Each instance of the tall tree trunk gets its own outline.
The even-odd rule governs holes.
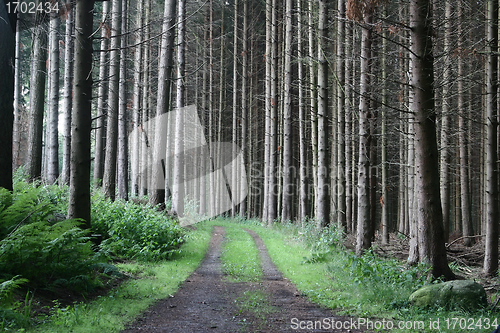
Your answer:
[[[496,168],[497,160],[497,149],[496,145],[498,120],[496,119],[497,107],[497,90],[498,34],[498,0],[489,0],[487,3],[488,8],[487,41],[487,59],[486,78],[487,82],[486,93],[486,143],[485,172],[486,182],[485,186],[486,192],[486,236],[484,266],[484,273],[490,275],[496,275],[498,268],[498,191],[497,183],[498,173]]]
[[[302,0],[297,0],[297,26],[298,44],[297,49],[298,65],[298,80],[299,90],[298,94],[299,122],[299,152],[300,184],[299,211],[300,213],[299,218],[302,223],[308,217],[308,198],[307,187],[308,183],[307,168],[306,130],[305,98],[304,93],[305,86],[304,85],[304,72],[303,59],[304,55],[303,50],[303,41],[302,37],[303,33],[302,20]]]
[[[176,117],[174,159],[174,173],[173,177],[174,181],[173,188],[173,207],[176,213],[181,216],[184,212],[184,162],[183,158],[184,144],[184,109],[184,93],[185,87],[184,83],[185,61],[185,7],[186,3],[185,0],[179,0],[177,25],[178,29],[177,44],[177,76],[176,83],[177,89],[176,102],[177,112]]]
[[[292,198],[294,186],[292,182],[292,170],[293,166],[292,153],[292,140],[293,136],[292,127],[292,71],[292,14],[293,0],[286,0],[285,19],[285,32],[284,61],[284,108],[283,112],[284,116],[283,131],[283,171],[282,204],[281,221],[286,222],[292,220]]]
[[[233,29],[234,27],[233,40],[233,88],[232,122],[232,142],[233,156],[236,156],[237,142],[238,104],[238,13],[239,5],[238,0],[234,0],[234,14]],[[238,176],[236,163],[234,163],[231,174],[232,177],[231,184],[236,185]],[[236,216],[237,202],[234,200],[232,200],[232,208],[231,213],[233,218]],[[236,188],[231,189],[236,191]]]
[[[143,15],[142,11],[143,5],[143,1],[137,1],[136,21],[135,28],[137,29],[136,36],[136,44],[134,52],[134,68],[133,101],[132,110],[133,116],[133,125],[136,130],[133,131],[131,154],[131,181],[132,195],[137,196],[139,195],[140,181],[140,174],[145,171],[140,169],[141,143],[141,135],[140,131],[141,117],[141,97],[142,61],[142,45],[141,45],[143,38],[142,28],[143,22]],[[158,73],[161,74],[161,68]]]
[[[75,17],[76,17],[75,28],[75,49],[74,92],[74,105],[72,117],[71,166],[71,172],[69,193],[68,218],[81,218],[86,222],[86,226],[90,228],[91,217],[90,214],[90,175],[91,153],[90,155],[92,118],[91,110],[92,94],[92,42],[91,35],[93,31],[93,14],[94,0],[78,0],[76,4]]]
[[[354,141],[352,137],[353,133],[351,129],[353,125],[351,101],[352,89],[351,89],[354,73],[352,57],[353,53],[353,49],[352,45],[353,33],[352,22],[347,21],[347,29],[345,39],[346,46],[345,75],[345,124],[345,163],[346,185],[345,189],[346,193],[346,206],[345,217],[347,225],[347,232],[352,232],[355,228],[355,224],[353,218],[353,181],[351,164],[352,166],[352,142]]]
[[[346,83],[345,80],[345,41],[346,35],[345,30],[346,8],[346,4],[345,0],[338,0],[338,16],[337,29],[338,33],[337,44],[337,77],[338,83],[337,92],[338,90],[337,96],[338,140],[338,162],[337,169],[338,183],[336,189],[338,197],[337,204],[338,204],[337,223],[342,227],[344,231],[347,231],[346,212],[346,171],[345,148],[346,144],[345,135],[345,119],[346,115],[345,104],[346,99],[345,90]]]
[[[162,115],[169,111],[170,105],[170,100],[173,64],[173,53],[174,47],[176,6],[177,2],[176,0],[165,1],[163,23],[159,65],[158,86],[158,95],[156,109],[156,117],[155,136],[153,156],[154,165],[152,169],[152,184],[149,200],[150,204],[154,206],[157,205],[165,200],[165,176],[160,165],[159,156],[163,155],[162,149],[165,149],[165,140],[167,137],[166,133],[161,133],[164,129],[161,124]],[[164,161],[167,166],[170,164]]]
[[[15,171],[21,164],[20,158],[21,156],[21,93],[22,86],[21,65],[21,33],[19,29],[19,22],[18,20],[16,26],[15,39],[14,82],[14,110],[13,131],[12,138],[13,142],[12,161],[13,161],[12,168]]]
[[[34,29],[33,36],[32,56],[30,90],[30,115],[29,126],[28,147],[27,170],[29,181],[41,178],[42,160],[42,148],[43,122],[45,95],[46,76],[47,42],[46,25],[40,25]]]
[[[50,88],[48,94],[48,118],[49,123],[48,130],[48,147],[47,152],[48,156],[47,175],[48,176],[47,181],[51,184],[55,183],[59,175],[59,134],[58,130],[59,108],[59,81],[60,76],[59,69],[59,35],[60,21],[58,16],[54,15],[52,16],[50,21],[49,32],[49,48],[50,56],[48,72],[50,84],[49,85]]]
[[[441,127],[440,167],[440,178],[441,202],[443,213],[443,219],[445,236],[445,240],[447,240],[449,236],[450,224],[450,213],[451,209],[450,200],[450,160],[451,160],[449,131],[450,133],[450,96],[451,74],[451,52],[450,48],[451,40],[451,12],[452,10],[450,0],[447,0],[445,4],[445,25],[444,48],[445,60],[443,74],[442,106]]]
[[[318,131],[317,104],[318,100],[317,79],[317,69],[315,49],[315,45],[314,41],[316,40],[313,17],[314,13],[314,0],[308,0],[308,23],[309,27],[308,32],[309,66],[310,102],[311,135],[312,157],[312,169],[313,179],[314,197],[313,204],[314,202],[313,216],[317,216],[318,192],[318,181],[317,177],[318,171],[318,147],[317,143]]]
[[[247,134],[248,128],[247,124],[248,106],[248,51],[248,0],[243,0],[243,20],[242,43],[242,84],[241,91],[242,89],[241,106],[241,152],[243,159],[244,165],[247,165]],[[240,204],[240,216],[244,217],[247,213],[247,198],[245,192],[246,186],[241,188],[239,198],[243,198]]]
[[[151,174],[150,164],[152,163],[151,158],[151,149],[155,139],[147,136],[150,131],[150,120],[153,116],[153,112],[149,110],[151,98],[150,88],[151,82],[151,43],[143,43],[142,60],[143,71],[142,98],[142,113],[141,117],[143,130],[143,140],[140,140],[141,144],[141,194],[145,195],[149,194],[148,189],[150,188]],[[144,27],[144,41],[150,40],[151,35],[151,0],[144,0],[143,3]]]
[[[317,228],[329,225],[330,205],[329,195],[330,191],[329,184],[328,147],[328,92],[328,66],[326,58],[327,48],[327,33],[328,11],[328,2],[325,0],[319,0],[318,41],[318,200],[316,216],[317,224]]]
[[[127,55],[127,34],[124,33],[127,31],[128,1],[129,0],[123,0],[121,14],[123,18],[121,23],[120,52],[119,86],[119,97],[118,120],[118,142],[117,146],[118,150],[117,173],[117,179],[118,197],[124,200],[128,200],[128,193],[129,189],[128,174],[129,176],[128,167],[129,162],[128,153],[128,142],[127,127],[128,123],[127,106]]]
[[[278,90],[278,33],[277,0],[272,0],[271,17],[271,57],[270,80],[270,101],[271,105],[270,122],[269,167],[269,171],[268,208],[267,222],[271,225],[277,217],[278,183],[277,173],[278,171]]]
[[[3,89],[0,89],[0,143],[0,171],[0,186],[8,190],[12,190],[13,186],[12,181],[12,145],[13,123],[14,79],[14,68],[13,68],[15,53],[15,44],[16,22],[9,21],[10,18],[5,6],[0,6],[0,73],[3,73],[0,77],[0,85]]]
[[[474,233],[472,224],[471,207],[471,199],[469,186],[470,186],[468,154],[468,146],[466,122],[467,120],[466,106],[464,100],[464,77],[465,73],[464,68],[464,61],[463,57],[460,53],[458,57],[457,88],[458,94],[457,99],[459,116],[458,123],[459,138],[460,178],[460,194],[462,218],[462,224],[463,236],[472,236]],[[459,21],[457,34],[458,36],[457,46],[459,53],[463,52],[463,30],[462,26],[463,22],[463,4],[459,1],[457,1],[458,11],[458,19]],[[475,242],[474,238],[467,238],[463,240],[465,246],[472,246]]]
[[[106,134],[106,115],[105,106],[108,95],[109,86],[108,75],[109,66],[108,65],[108,52],[107,50],[109,45],[110,21],[110,1],[104,1],[103,3],[101,27],[100,58],[98,85],[97,108],[97,116],[95,138],[95,146],[93,180],[95,186],[101,186],[103,178],[105,160]]]
[[[63,155],[62,168],[60,182],[63,184],[69,184],[70,176],[71,143],[71,116],[73,104],[73,77],[74,55],[74,24],[75,17],[74,10],[69,10],[66,22],[65,40],[64,61],[65,63],[63,85],[64,88],[63,99]]]
[[[413,105],[415,116],[415,134],[416,176],[418,192],[419,253],[421,261],[430,263],[432,276],[453,279],[454,275],[448,265],[444,241],[443,217],[441,207],[439,183],[438,154],[435,123],[436,116],[434,101],[434,80],[433,65],[431,0],[410,0],[410,7],[412,85]]]
[[[269,200],[268,199],[270,191],[270,176],[271,172],[270,165],[270,140],[271,136],[270,132],[271,126],[271,107],[272,103],[271,94],[271,69],[272,57],[271,53],[272,33],[272,0],[266,0],[266,28],[265,51],[265,58],[266,64],[265,73],[265,125],[264,134],[265,138],[264,165],[264,187],[263,192],[264,192],[262,216],[262,220],[268,222],[269,204]]]
[[[389,192],[388,189],[389,185],[388,178],[387,144],[387,108],[386,106],[388,101],[387,76],[387,29],[384,29],[382,36],[382,57],[381,61],[382,73],[382,100],[381,117],[382,121],[381,126],[381,169],[382,174],[381,181],[381,210],[382,244],[389,244],[389,207],[388,207],[390,200],[388,196]],[[383,12],[383,18],[387,18],[387,7],[384,7]]]
[[[106,148],[103,181],[103,189],[105,197],[114,200],[116,193],[116,172],[117,150],[118,129],[119,85],[119,81],[120,55],[119,50],[120,46],[121,14],[121,2],[124,0],[112,0],[111,6],[111,40],[109,83],[107,119],[106,138]]]
[[[370,202],[369,197],[370,179],[369,175],[370,169],[370,125],[369,121],[370,115],[370,98],[369,93],[370,87],[370,83],[372,31],[372,14],[370,9],[364,13],[364,24],[362,28],[361,55],[360,99],[359,110],[359,147],[358,170],[358,185],[357,189],[358,207],[357,233],[356,254],[360,256],[363,252],[371,247],[371,243]]]

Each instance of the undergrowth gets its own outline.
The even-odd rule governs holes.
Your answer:
[[[102,287],[106,283],[123,275],[109,260],[116,256],[128,260],[156,261],[171,257],[185,240],[185,236],[177,222],[159,212],[153,207],[119,201],[113,202],[104,199],[101,193],[93,196],[91,229],[82,229],[83,223],[79,219],[66,219],[68,195],[68,186],[48,185],[39,181],[28,183],[20,169],[15,175],[13,192],[0,187],[0,330],[11,328],[25,328],[31,325],[31,302],[35,290],[67,290],[71,293],[86,294]],[[98,245],[91,241],[92,234],[102,234],[104,240]]]
[[[380,257],[370,250],[362,256],[357,256],[343,246],[344,239],[341,230],[334,225],[319,231],[316,229],[314,221],[308,221],[302,224],[284,223],[274,223],[271,228],[254,225],[249,227],[258,233],[263,240],[273,261],[288,279],[292,281],[302,293],[315,302],[336,310],[339,314],[353,316],[357,318],[378,318],[392,321],[396,323],[425,323],[423,329],[405,329],[400,332],[437,332],[430,326],[430,322],[436,323],[440,319],[440,332],[458,331],[447,328],[446,317],[451,322],[452,318],[468,318],[476,323],[494,323],[499,314],[497,310],[485,309],[469,312],[439,308],[419,308],[411,305],[408,300],[410,294],[425,284],[433,282],[428,280],[429,266],[422,264],[413,267],[397,260]],[[491,326],[474,326],[474,331],[490,332],[495,328]]]

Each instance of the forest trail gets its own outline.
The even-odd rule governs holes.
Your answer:
[[[363,332],[362,330],[350,329],[334,330],[325,326],[320,329],[298,329],[297,325],[293,326],[292,318],[296,318],[306,326],[306,321],[323,321],[326,317],[329,322],[351,321],[351,318],[337,316],[330,310],[322,308],[303,297],[293,284],[283,276],[273,263],[262,240],[255,232],[245,229],[252,237],[259,251],[264,278],[257,282],[230,282],[225,278],[221,268],[221,246],[225,237],[225,228],[216,226],[213,231],[209,247],[205,258],[199,268],[187,279],[174,296],[167,299],[161,300],[149,308],[146,312],[133,322],[127,325],[123,333],[144,332],[247,332]],[[236,303],[250,295],[259,293],[267,296],[267,300],[262,304],[255,304],[257,311],[240,311]]]

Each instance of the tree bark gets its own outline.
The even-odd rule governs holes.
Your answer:
[[[42,166],[42,147],[43,123],[45,96],[46,75],[47,45],[47,35],[45,31],[46,26],[40,25],[34,29],[33,36],[32,58],[31,69],[30,92],[30,114],[29,127],[28,146],[27,169],[28,177],[30,181],[40,179]]]
[[[298,70],[298,82],[299,88],[298,97],[299,119],[299,166],[300,170],[299,211],[300,213],[299,218],[302,223],[308,217],[308,198],[307,187],[308,183],[307,166],[306,130],[305,98],[304,93],[305,86],[304,86],[303,45],[303,41],[302,37],[303,33],[302,20],[302,0],[297,0],[297,30],[298,40],[297,44]]]
[[[91,35],[93,31],[93,14],[94,0],[78,0],[76,4],[75,15],[75,32],[76,36],[75,43],[75,50],[74,105],[72,117],[71,168],[71,172],[69,193],[68,218],[79,218],[84,220],[87,228],[90,228],[91,219],[90,208],[90,172],[91,156],[90,152],[91,140],[91,126],[92,116],[91,112],[92,92],[92,42]]]
[[[64,88],[63,99],[63,154],[62,169],[60,179],[60,183],[65,184],[69,184],[70,176],[71,144],[71,116],[73,104],[73,77],[74,55],[74,37],[75,11],[70,9],[66,21],[65,41],[64,60],[65,63],[63,85]]]
[[[454,275],[448,265],[444,241],[443,217],[441,207],[439,183],[438,154],[435,123],[436,117],[434,101],[434,80],[432,42],[432,29],[431,0],[410,0],[410,8],[412,83],[413,107],[415,115],[415,146],[416,168],[418,195],[419,253],[421,261],[430,263],[433,277],[443,277],[447,279],[453,279]]]
[[[163,23],[159,65],[158,86],[158,95],[156,109],[156,116],[157,122],[155,128],[155,138],[153,156],[153,161],[157,161],[159,155],[163,152],[160,150],[165,148],[163,144],[166,137],[166,133],[162,133],[163,128],[161,125],[161,115],[169,111],[171,97],[170,99],[172,81],[173,57],[175,30],[176,0],[165,1]],[[151,205],[155,206],[164,201],[165,199],[166,188],[160,188],[165,185],[165,175],[159,166],[159,162],[155,162],[152,172],[152,182],[153,186],[150,192],[149,201]],[[165,160],[165,165],[168,165]]]
[[[294,186],[292,182],[292,170],[293,166],[292,153],[292,140],[293,136],[292,127],[292,72],[292,14],[293,0],[286,0],[285,19],[285,35],[284,58],[284,108],[283,113],[284,117],[283,124],[283,171],[282,204],[281,221],[287,222],[292,220],[292,198]]]
[[[345,65],[345,41],[346,35],[345,31],[346,9],[346,4],[345,0],[338,0],[338,14],[337,29],[338,33],[337,44],[337,77],[338,83],[337,92],[337,107],[338,129],[337,133],[338,137],[338,148],[337,153],[339,157],[338,159],[337,171],[338,183],[336,188],[333,189],[337,192],[338,199],[337,201],[338,205],[337,222],[342,227],[344,231],[347,231],[346,212],[346,169],[345,148],[346,144],[345,135],[345,119],[346,115],[345,104],[346,99],[345,90],[346,85],[345,80],[345,74],[346,70]]]
[[[174,181],[173,188],[173,207],[175,212],[181,216],[184,212],[184,163],[183,157],[184,145],[184,109],[184,93],[185,87],[184,83],[185,61],[185,7],[186,3],[185,0],[179,0],[177,24],[178,28],[177,53],[177,74],[176,85],[177,89],[176,102],[177,112],[175,122],[175,137],[174,160],[174,173],[173,177]]]
[[[55,183],[59,176],[59,133],[58,129],[59,109],[59,90],[60,86],[59,59],[59,35],[60,21],[58,16],[54,15],[51,18],[49,28],[49,48],[50,56],[48,72],[49,74],[50,88],[48,94],[48,119],[49,123],[48,130],[48,148],[46,151],[48,155],[47,176],[48,176],[47,181],[51,184]]]
[[[0,186],[9,190],[13,190],[12,177],[12,146],[13,122],[14,82],[14,72],[15,44],[16,22],[11,22],[5,6],[0,6],[0,73],[3,73],[0,77],[0,110],[0,143],[0,171]]]
[[[318,200],[316,216],[317,226],[319,228],[329,224],[330,207],[329,192],[330,194],[329,181],[330,177],[329,173],[328,158],[328,94],[328,66],[326,58],[327,48],[327,33],[328,11],[328,2],[325,0],[319,0],[318,43]]]
[[[439,150],[440,152],[440,178],[441,202],[443,213],[443,217],[445,240],[447,241],[449,236],[450,224],[451,199],[450,196],[450,160],[451,160],[449,131],[450,133],[450,96],[451,74],[451,51],[450,47],[451,41],[451,12],[452,10],[450,0],[447,0],[445,4],[445,27],[444,46],[443,53],[446,55],[445,58],[443,74],[442,106],[441,119],[441,145]]]
[[[128,142],[127,127],[128,123],[127,106],[127,40],[127,34],[124,33],[127,31],[127,20],[123,18],[121,23],[120,52],[119,87],[118,129],[118,142],[117,146],[118,150],[117,173],[117,179],[118,197],[124,200],[128,200],[129,182],[129,170],[128,166],[129,162],[128,153]],[[122,3],[122,9],[121,13],[122,17],[127,17],[128,13],[128,0],[124,0]]]
[[[467,130],[466,125],[467,117],[466,106],[464,100],[464,73],[465,75],[463,57],[460,53],[457,60],[458,64],[457,81],[457,89],[458,93],[457,100],[459,116],[458,123],[459,138],[460,190],[460,196],[461,204],[463,236],[472,236],[474,233],[472,224],[471,207],[470,184],[469,171]],[[458,0],[458,20],[459,20],[457,36],[457,47],[459,52],[463,52],[463,31],[462,27],[463,21],[463,4]],[[469,237],[464,239],[464,246],[472,246],[475,242],[475,238]]]
[[[103,181],[103,189],[105,197],[115,201],[116,194],[116,172],[117,150],[118,129],[119,85],[120,54],[119,50],[120,46],[121,14],[121,4],[123,0],[112,0],[111,7],[111,21],[110,62],[108,100],[106,138],[106,146],[104,170]]]
[[[105,102],[108,96],[109,84],[107,77],[109,68],[108,63],[108,50],[110,36],[108,35],[110,31],[110,1],[103,1],[102,20],[100,24],[102,27],[101,33],[99,71],[97,105],[97,116],[95,138],[95,151],[94,160],[93,181],[95,186],[101,186],[103,178],[105,160],[106,134],[106,119]]]
[[[484,273],[491,276],[496,275],[498,268],[498,189],[497,185],[498,173],[496,168],[497,162],[497,149],[496,145],[498,120],[496,119],[497,107],[497,79],[498,45],[498,0],[489,0],[487,3],[488,8],[487,41],[487,58],[486,79],[487,83],[486,92],[486,123],[485,127],[486,137],[485,175],[486,205],[486,234],[484,266]]]

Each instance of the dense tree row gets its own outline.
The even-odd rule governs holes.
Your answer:
[[[197,220],[231,211],[233,216],[255,217],[267,222],[314,220],[318,227],[334,224],[357,236],[356,254],[367,251],[377,235],[387,244],[391,232],[407,236],[410,246],[409,263],[429,261],[436,276],[453,277],[446,263],[445,241],[462,237],[467,247],[482,239],[485,245],[484,272],[494,275],[498,268],[498,153],[500,138],[498,131],[498,1],[362,0],[268,0],[264,2],[246,0],[220,1],[157,0],[60,1],[61,12],[29,29],[0,29],[0,63],[2,74],[0,123],[2,127],[1,186],[11,188],[11,168],[24,164],[30,178],[70,184],[69,215],[90,221],[90,184],[101,188],[110,199],[147,195],[151,205],[166,205],[180,216],[198,214]],[[195,105],[198,119],[190,119],[190,105]],[[7,7],[0,6],[2,18],[8,17]]]

